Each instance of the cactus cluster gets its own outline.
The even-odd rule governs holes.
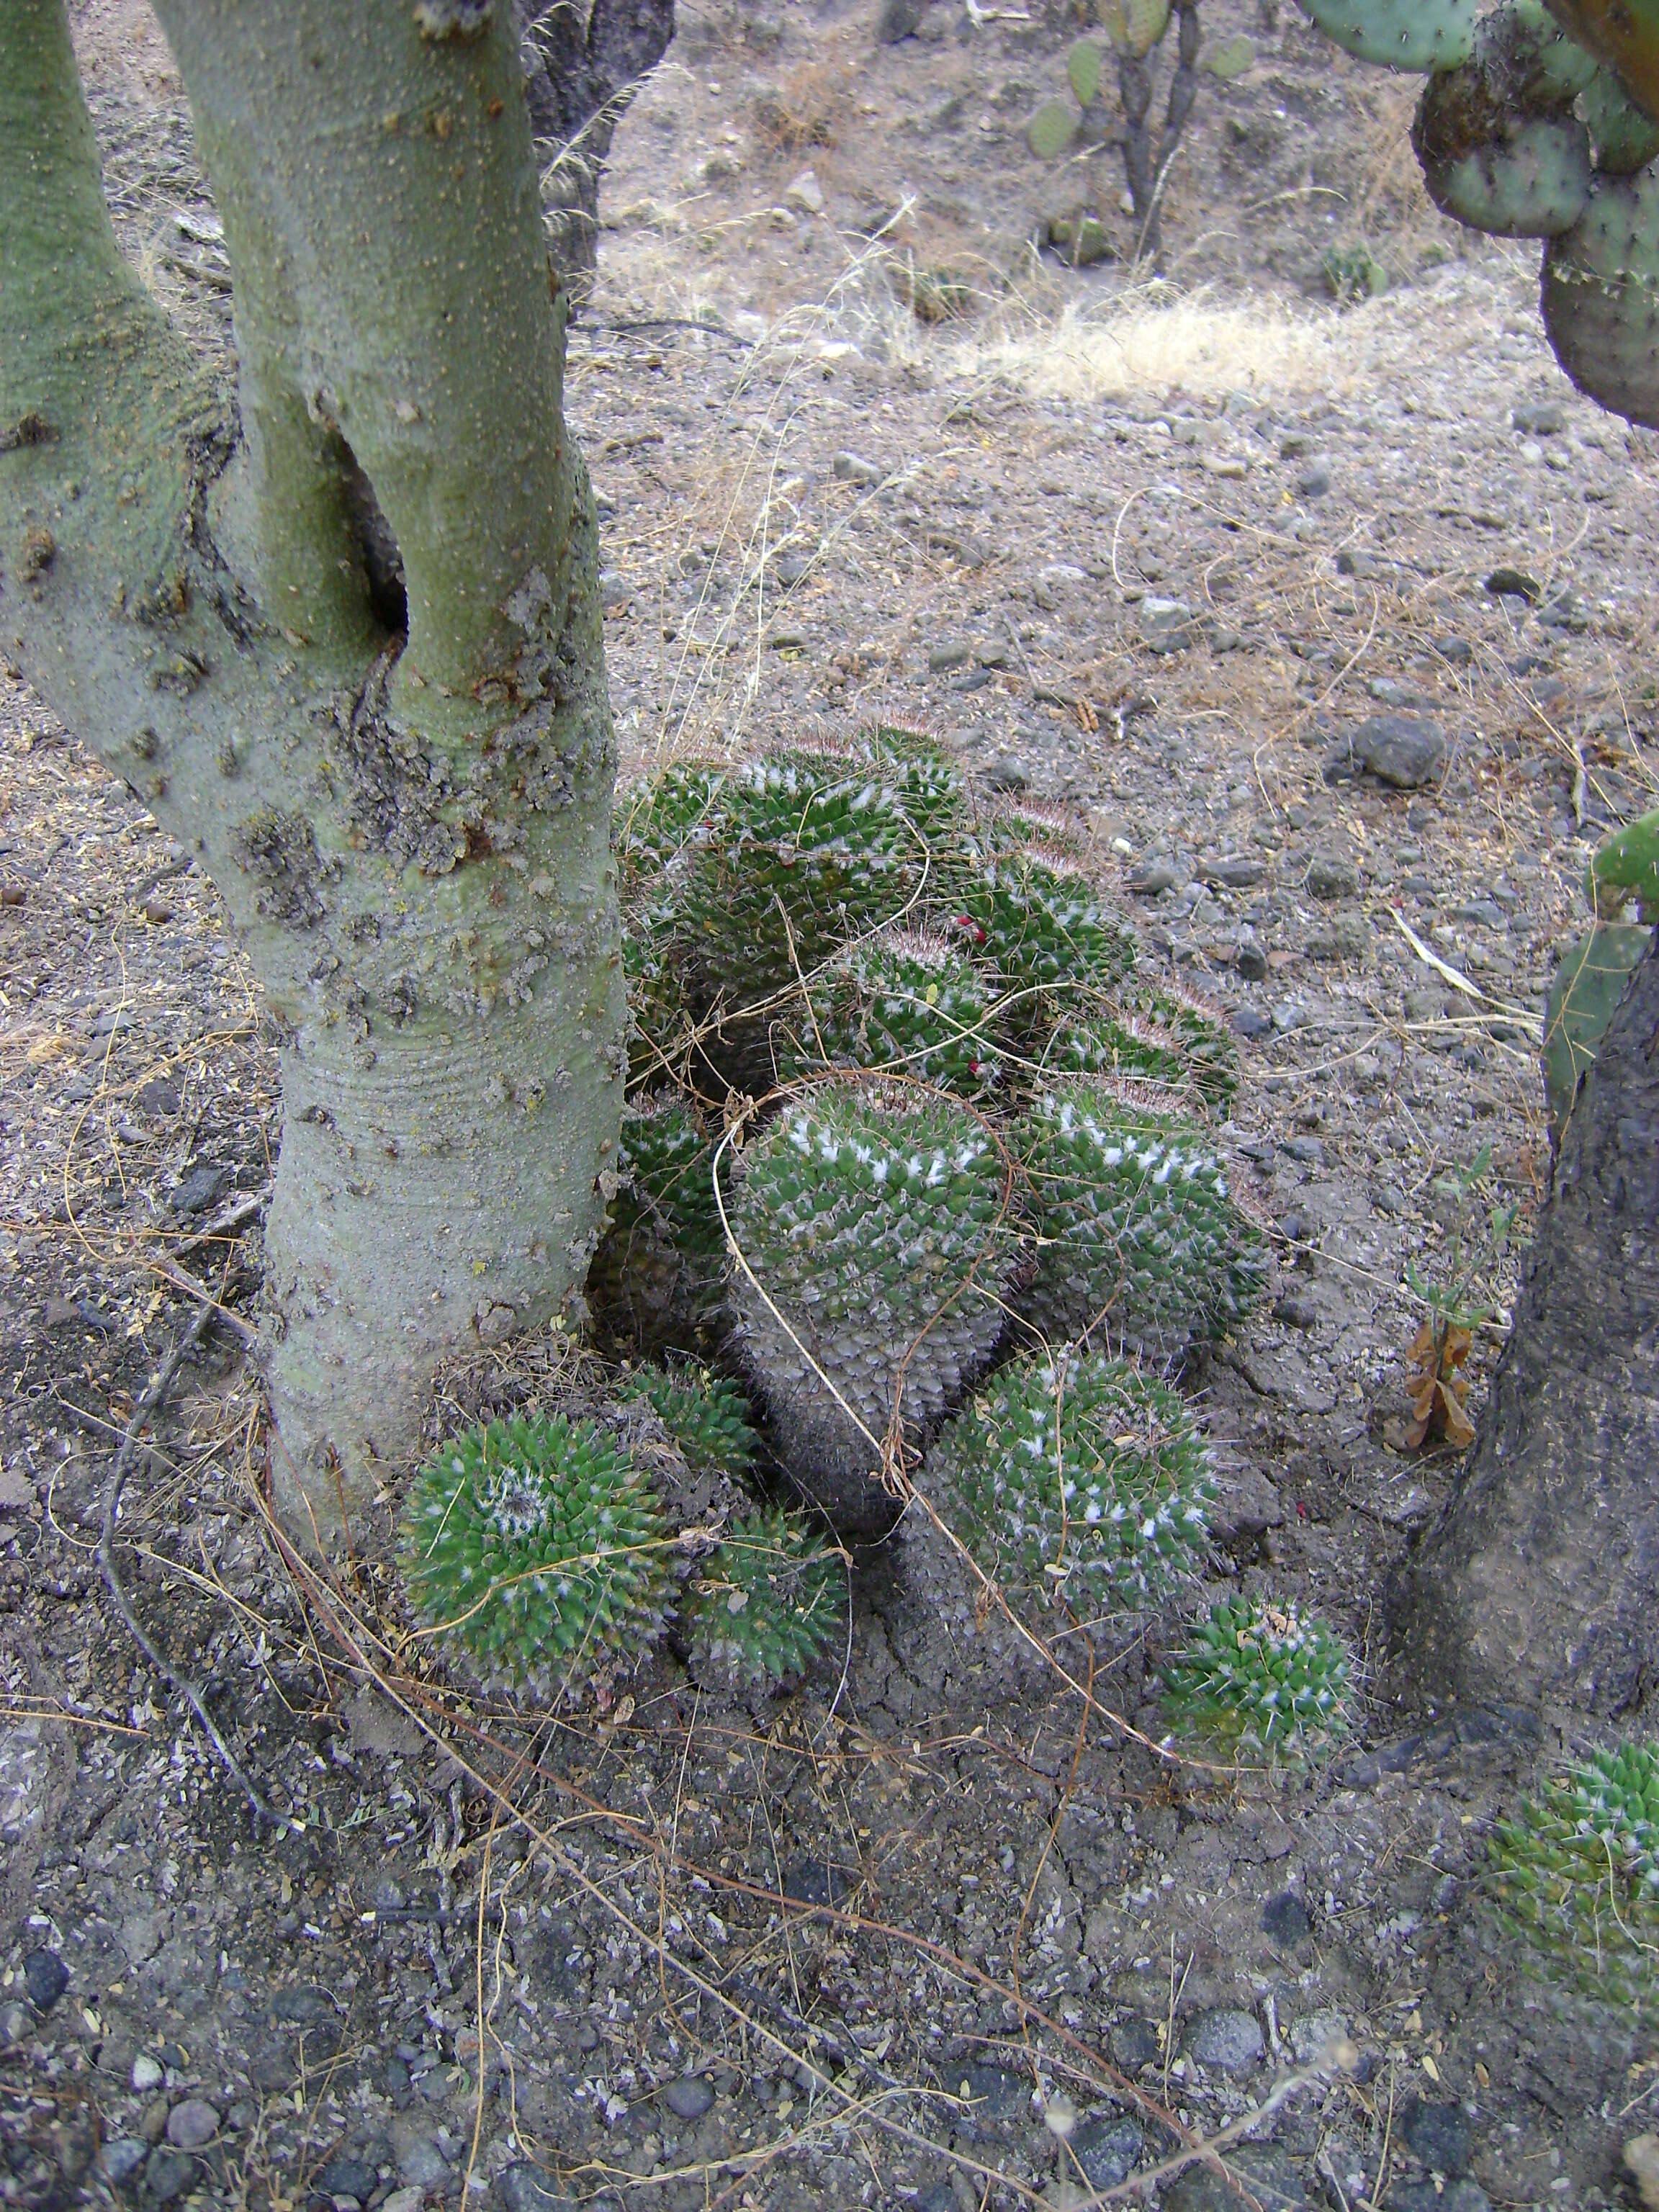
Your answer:
[[[1659,1980],[1653,1966],[1659,1947],[1659,1747],[1628,1743],[1598,1751],[1547,1783],[1540,1796],[1524,1804],[1517,1818],[1498,1824],[1491,1844],[1490,1889],[1503,1922],[1522,1938],[1533,1963],[1552,1978],[1649,2021],[1659,2017]]]
[[[847,1618],[845,1569],[841,1556],[798,1516],[766,1506],[732,1523],[695,1581],[684,1617],[692,1673],[705,1686],[742,1691],[792,1680],[805,1673],[842,1630]]]
[[[668,1590],[665,1530],[648,1479],[595,1425],[556,1416],[493,1422],[446,1444],[415,1478],[402,1522],[404,1579],[412,1603],[428,1627],[486,1680],[564,1697],[622,1659],[630,1662],[662,1631]]]
[[[1257,1755],[1298,1760],[1318,1755],[1351,1728],[1353,1692],[1350,1657],[1340,1639],[1320,1620],[1292,1603],[1240,1596],[1213,1605],[1164,1670],[1164,1693],[1167,1715],[1176,1733],[1201,1740],[1225,1756]]]
[[[1175,986],[1130,988],[1116,1005],[1063,1022],[1055,1032],[1045,1059],[1054,1074],[1103,1074],[1146,1082],[1169,1092],[1171,1104],[1200,1109],[1224,1117],[1237,1090],[1237,1054],[1219,1013]]]
[[[994,1012],[1001,991],[982,965],[969,959],[943,936],[893,927],[849,947],[805,994],[801,1010],[779,1026],[774,1059],[782,1079],[836,1065],[897,1074],[971,1098],[995,1089],[1000,1072]]]
[[[1653,290],[1659,264],[1659,29],[1650,11],[1584,0],[1504,0],[1482,16],[1474,0],[1302,0],[1316,25],[1359,59],[1428,75],[1412,136],[1430,194],[1444,211],[1474,229],[1542,240],[1541,301],[1545,326],[1563,368],[1582,391],[1636,423],[1659,424],[1659,363],[1651,340]]]
[[[1001,1370],[945,1430],[927,1464],[923,1486],[942,1516],[1005,1590],[1036,1595],[1043,1605],[1063,1601],[1079,1613],[1156,1601],[1195,1571],[1206,1539],[1206,1508],[1212,1493],[1206,1449],[1179,1393],[1121,1360],[1088,1354],[1023,1361]]]

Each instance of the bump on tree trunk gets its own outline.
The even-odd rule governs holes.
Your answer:
[[[1659,934],[1633,976],[1573,1108],[1480,1437],[1441,1517],[1406,1565],[1395,1596],[1395,1636],[1407,1682],[1417,1700],[1562,1711],[1627,1724],[1659,1711]]]

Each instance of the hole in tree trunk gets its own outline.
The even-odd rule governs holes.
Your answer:
[[[406,584],[401,555],[393,532],[378,501],[368,477],[342,440],[346,467],[347,495],[354,528],[364,556],[373,610],[378,622],[390,633],[406,635],[408,624]]]

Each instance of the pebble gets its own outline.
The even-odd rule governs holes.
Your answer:
[[[139,2137],[120,2137],[106,2143],[100,2155],[99,2170],[112,2185],[120,2186],[131,2179],[143,2165],[150,2154],[149,2146]]]
[[[1232,2075],[1247,2073],[1261,2061],[1265,2047],[1261,2027],[1254,2014],[1237,2008],[1224,2008],[1198,2014],[1188,2029],[1182,2042],[1187,2053],[1201,2066]]]
[[[1091,2186],[1099,2191],[1121,2185],[1139,2162],[1145,2148],[1145,2132],[1138,2122],[1129,2118],[1103,2116],[1088,2120],[1077,2132],[1069,2145]]]
[[[1286,2153],[1275,2147],[1247,2144],[1228,2153],[1228,2163],[1248,2184],[1249,2195],[1264,2212],[1297,2212],[1308,2203],[1300,2180]],[[1237,2184],[1224,2179],[1209,2166],[1189,2167],[1162,2196],[1163,2212],[1235,2212],[1241,2201]]]
[[[1232,1024],[1237,1033],[1249,1040],[1254,1040],[1272,1033],[1274,1025],[1271,1018],[1254,1007],[1243,1006],[1236,1011],[1232,1017]]]
[[[1330,490],[1333,478],[1333,465],[1328,457],[1320,456],[1309,459],[1297,473],[1297,488],[1299,497],[1311,500],[1322,498]]]
[[[18,2045],[27,2037],[32,2024],[31,2016],[27,2008],[20,2002],[13,2001],[0,2007],[0,2047]]]
[[[1316,897],[1330,898],[1351,896],[1358,892],[1360,880],[1358,870],[1352,862],[1340,856],[1316,852],[1310,860],[1305,878],[1308,889]]]
[[[712,2084],[702,2075],[688,2075],[672,2081],[663,2092],[664,2102],[677,2118],[688,2122],[698,2121],[710,2110],[715,2100],[715,2093]]]
[[[1565,429],[1565,412],[1559,404],[1552,402],[1516,406],[1511,411],[1511,422],[1514,428],[1524,434],[1534,436],[1559,435]]]
[[[1485,590],[1493,597],[1518,597],[1534,603],[1542,597],[1542,587],[1537,580],[1527,573],[1511,566],[1499,566],[1488,574],[1485,580]]]
[[[1143,641],[1152,653],[1168,655],[1183,650],[1194,641],[1197,632],[1193,610],[1186,601],[1148,595],[1139,601],[1139,614]]]
[[[1269,1898],[1262,1908],[1261,1923],[1264,1930],[1278,1942],[1288,1944],[1298,1942],[1310,1935],[1312,1923],[1304,1902],[1294,1889],[1286,1889]]]
[[[448,2172],[447,2164],[433,2138],[426,2137],[415,2140],[399,2159],[398,2171],[401,2180],[408,2185],[423,2187],[447,2179]]]
[[[1338,740],[1326,757],[1323,773],[1328,782],[1366,769],[1395,788],[1416,788],[1431,781],[1443,763],[1445,749],[1443,735],[1437,725],[1425,720],[1398,714],[1379,714],[1369,718],[1347,736]]]
[[[1138,896],[1154,896],[1176,887],[1179,878],[1173,864],[1170,860],[1158,859],[1149,861],[1132,872],[1128,879],[1128,890]]]
[[[1389,1218],[1397,1218],[1405,1215],[1409,1208],[1409,1199],[1402,1186],[1394,1182],[1384,1182],[1373,1187],[1370,1195],[1373,1210]]]
[[[1302,1135],[1285,1139],[1282,1148],[1291,1158],[1305,1164],[1323,1165],[1326,1161],[1326,1152],[1322,1140],[1316,1137]]]
[[[58,1954],[42,1948],[27,1953],[23,1963],[25,1984],[30,2002],[42,2016],[50,2013],[62,1996],[70,1980],[69,1971]]]
[[[156,2202],[168,2202],[182,2192],[196,2176],[196,2162],[192,2157],[178,2149],[162,2147],[151,2151],[145,2169],[145,2187]]]
[[[1401,2118],[1401,2131],[1407,2147],[1425,2166],[1450,2179],[1468,2174],[1473,2152],[1471,2122],[1461,2106],[1455,2103],[1419,2100],[1407,2106]]]
[[[825,203],[823,190],[811,167],[799,173],[787,187],[784,197],[787,204],[813,216],[822,215]]]
[[[174,1188],[170,1201],[174,1215],[188,1216],[204,1211],[214,1204],[230,1180],[230,1170],[224,1165],[204,1165],[191,1170]]]
[[[204,2099],[187,2098],[173,2107],[168,2117],[166,2130],[167,2140],[177,2148],[193,2151],[201,2149],[217,2135],[220,2124],[219,2112]]]
[[[878,465],[848,450],[843,450],[834,454],[831,465],[832,475],[837,479],[870,489],[882,483],[884,471]]]
[[[362,2203],[374,2192],[378,2179],[374,2166],[362,2158],[339,2154],[329,2160],[314,2177],[314,2187],[327,2196],[350,2197]]]
[[[142,2052],[133,2061],[131,2075],[131,2087],[136,2094],[148,2094],[160,2087],[164,2079],[164,2069],[155,2057],[148,2052]]]
[[[1431,640],[1431,649],[1449,664],[1455,666],[1468,666],[1474,658],[1474,648],[1468,641],[1460,637],[1452,636]]]
[[[971,649],[966,641],[952,641],[931,647],[927,657],[929,673],[940,673],[961,667],[969,660]]]
[[[1125,2073],[1132,2075],[1146,2066],[1156,2063],[1161,2056],[1161,2045],[1157,2030],[1151,2021],[1137,2014],[1132,2014],[1113,2026],[1108,2041],[1112,2061]]]
[[[1266,951],[1254,931],[1247,926],[1240,930],[1237,943],[1237,963],[1238,975],[1245,981],[1259,981],[1266,979],[1269,972],[1269,964]]]
[[[1468,902],[1458,909],[1459,919],[1478,922],[1492,928],[1506,928],[1508,918],[1501,907],[1490,898]]]

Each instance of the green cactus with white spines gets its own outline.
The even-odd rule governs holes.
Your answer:
[[[1102,1074],[1145,1081],[1200,1102],[1205,1109],[1224,1118],[1237,1092],[1238,1076],[1237,1052],[1219,1014],[1176,987],[1166,985],[1135,989],[1109,1009],[1063,1021],[1043,1054],[1044,1066],[1054,1074]]]
[[[679,1448],[692,1474],[715,1473],[741,1478],[751,1472],[758,1450],[758,1440],[750,1421],[747,1401],[735,1384],[707,1369],[687,1366],[673,1370],[647,1364],[629,1373],[621,1383],[619,1395],[647,1400]]]
[[[847,1579],[843,1559],[801,1516],[765,1506],[731,1524],[692,1585],[683,1620],[693,1676],[707,1687],[740,1692],[784,1683],[804,1674],[843,1635],[847,1619]]]
[[[1057,1014],[1118,987],[1135,964],[1135,942],[1128,925],[1107,912],[1090,878],[1063,854],[1029,847],[1001,851],[989,840],[975,865],[957,867],[941,887],[949,930],[994,967],[1008,988],[1007,1015],[1016,1031],[1026,1036],[1051,1029]]]
[[[735,1165],[727,1208],[738,1254],[727,1272],[736,1353],[769,1419],[770,1443],[792,1476],[841,1528],[879,1521],[888,1509],[875,1474],[896,1403],[907,1434],[923,1437],[951,1411],[989,1363],[1002,1332],[1001,1285],[1018,1253],[1001,1227],[1006,1180],[1003,1160],[986,1128],[968,1112],[927,1093],[828,1081],[791,1103],[753,1139]]]
[[[647,1352],[665,1346],[689,1349],[706,1340],[716,1325],[721,1299],[725,1240],[713,1184],[714,1148],[694,1108],[677,1093],[633,1100],[624,1111],[617,1163],[618,1186],[606,1230],[589,1272],[586,1294],[604,1338],[620,1346]]]
[[[617,799],[615,842],[619,865],[619,896],[625,912],[641,898],[648,902],[659,896],[664,878],[671,869],[684,864],[711,830],[721,811],[722,794],[729,772],[722,764],[696,761],[675,763]]]
[[[404,1577],[411,1601],[428,1626],[484,1681],[570,1697],[593,1677],[633,1663],[661,1632],[668,1587],[665,1529],[647,1477],[600,1429],[556,1416],[494,1422],[446,1443],[417,1474],[405,1506],[402,1526]]]
[[[808,988],[805,1007],[780,1024],[775,1049],[780,1076],[786,1079],[830,1066],[890,1072],[971,1098],[993,1091],[1002,1073],[994,1033],[997,992],[982,970],[941,938],[903,928],[889,928],[850,947]]]
[[[1525,1802],[1517,1819],[1499,1823],[1492,1841],[1488,1874],[1489,1890],[1503,1922],[1522,1938],[1528,1961],[1550,1978],[1644,2021],[1659,2014],[1659,1747],[1628,1742],[1613,1749],[1599,1749],[1547,1783],[1540,1797]]]
[[[1206,1508],[1213,1492],[1204,1443],[1178,1393],[1125,1361],[1067,1351],[1054,1359],[1030,1358],[998,1372],[943,1431],[929,1455],[921,1486],[945,1522],[1000,1586],[1066,1604],[1075,1613],[1158,1601],[1195,1571],[1206,1544]]]
[[[1291,1602],[1238,1596],[1217,1604],[1193,1627],[1185,1648],[1164,1669],[1164,1698],[1167,1715],[1176,1734],[1200,1739],[1225,1755],[1261,1755],[1301,1761],[1316,1758],[1342,1739],[1352,1728],[1354,1698],[1352,1664],[1346,1645],[1319,1619]]]
[[[1206,1132],[1169,1115],[1154,1092],[1097,1078],[1061,1084],[1039,1099],[1018,1134],[1041,1236],[1035,1279],[1021,1293],[1020,1312],[1052,1342],[1073,1340],[1091,1331],[1144,1355],[1175,1358],[1194,1340],[1220,1334],[1255,1302],[1266,1276],[1260,1234],[1230,1194],[1226,1164]]]

